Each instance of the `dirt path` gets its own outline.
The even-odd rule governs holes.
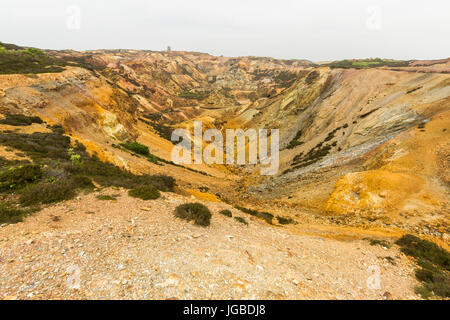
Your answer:
[[[117,201],[102,201],[95,198],[99,192],[87,195],[46,208],[21,223],[0,227],[0,299],[110,299],[328,299],[379,299],[388,298],[401,299],[418,298],[414,293],[414,266],[411,260],[401,254],[395,246],[389,249],[378,246],[370,246],[366,240],[342,241],[292,233],[285,228],[272,227],[222,203],[205,202],[213,213],[210,228],[201,228],[173,217],[173,210],[179,204],[193,199],[167,193],[157,200],[146,201],[130,198],[125,191],[108,189],[101,194],[120,194]],[[234,216],[244,217],[249,223],[249,227],[217,213],[224,208],[230,209]],[[371,271],[380,273],[379,289],[373,281],[371,290],[367,284]]]

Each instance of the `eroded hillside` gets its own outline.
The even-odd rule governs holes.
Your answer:
[[[47,124],[62,125],[67,135],[85,145],[88,151],[103,160],[137,173],[169,173],[175,177],[185,192],[204,199],[229,202],[242,207],[248,207],[291,219],[296,223],[287,227],[305,232],[314,232],[326,226],[344,225],[361,229],[382,228],[387,233],[405,229],[446,241],[448,236],[449,194],[448,168],[449,164],[450,60],[418,61],[355,68],[351,65],[316,65],[308,61],[250,57],[230,58],[190,52],[160,52],[125,50],[100,50],[86,52],[64,51],[45,51],[62,68],[49,73],[25,71],[0,75],[0,106],[2,114],[39,115]],[[280,129],[281,165],[277,176],[260,177],[258,168],[217,165],[174,165],[169,158],[173,145],[170,141],[171,132],[177,127],[192,128],[193,120],[202,120],[205,127],[223,130],[227,128],[255,128]],[[126,141],[136,141],[148,147],[153,158],[136,155],[120,146]],[[42,131],[46,126],[34,124],[26,130]],[[1,130],[15,130],[13,126],[1,125]],[[39,63],[55,63],[40,59]]]

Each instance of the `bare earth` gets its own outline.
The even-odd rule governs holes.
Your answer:
[[[325,238],[292,234],[285,228],[270,226],[223,203],[201,201],[209,207],[213,214],[210,227],[202,228],[173,217],[174,208],[179,204],[194,200],[177,194],[165,193],[159,200],[145,201],[129,197],[124,190],[105,189],[100,192],[93,193],[46,208],[15,225],[3,225],[0,229],[0,299],[252,299],[418,299],[414,292],[414,263],[400,252],[396,246],[389,249],[379,246],[371,246],[366,240],[341,241]],[[380,272],[380,289],[369,289],[366,281],[377,268]],[[250,223],[248,227],[217,212],[222,209],[230,209],[234,216],[242,216]],[[94,196],[101,194],[120,194],[117,201],[100,201]],[[394,258],[390,262],[386,257]]]

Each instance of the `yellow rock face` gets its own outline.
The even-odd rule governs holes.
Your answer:
[[[422,128],[413,128],[381,146],[370,155],[364,166],[369,170],[344,175],[337,182],[333,191],[327,201],[324,210],[330,214],[340,214],[377,213],[392,217],[401,213],[417,215],[423,217],[428,213],[434,217],[438,215],[447,216],[446,205],[448,201],[447,192],[450,149],[448,127],[449,112],[444,112],[434,117]]]
[[[406,198],[421,191],[424,184],[424,179],[413,175],[401,173],[394,173],[383,170],[372,170],[364,172],[351,173],[344,176],[337,182],[335,188],[326,205],[326,211],[335,213],[344,214],[362,211],[376,211],[389,209],[393,210],[401,207]]]

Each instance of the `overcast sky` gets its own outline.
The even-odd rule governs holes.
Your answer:
[[[450,57],[450,0],[271,0],[69,0],[0,0],[0,41],[22,45],[53,49],[72,49],[79,50],[109,48],[164,50],[170,45],[173,50],[197,51],[226,56],[271,56],[277,58],[292,58],[319,61],[352,58],[382,57],[400,59],[430,59]]]

